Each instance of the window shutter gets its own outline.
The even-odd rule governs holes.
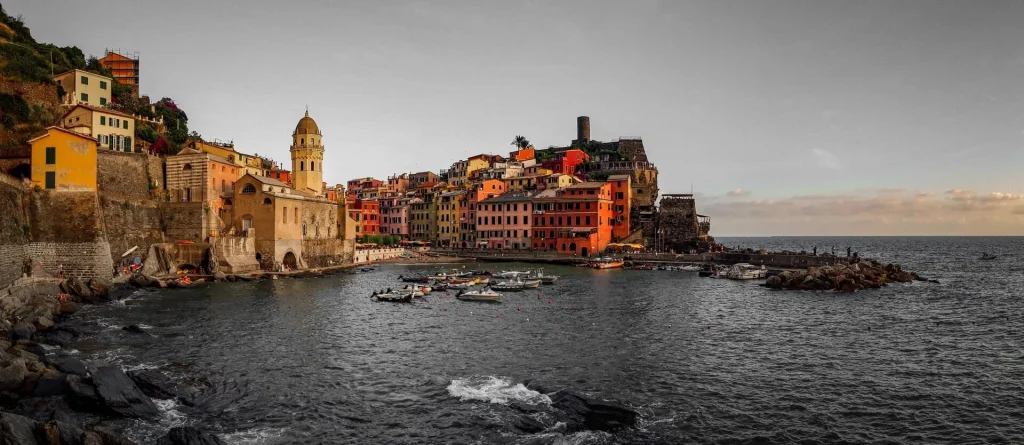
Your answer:
[[[104,116],[100,116],[100,125],[106,125],[106,117]]]

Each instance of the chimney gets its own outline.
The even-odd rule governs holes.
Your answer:
[[[590,141],[590,124],[589,117],[585,116],[579,116],[577,119],[577,141],[582,143]]]

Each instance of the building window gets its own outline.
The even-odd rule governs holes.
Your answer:
[[[54,189],[55,187],[55,172],[46,172],[45,175],[45,188],[48,189]]]
[[[106,98],[102,97],[100,99],[100,105],[106,105],[107,103],[107,102]]]
[[[591,223],[591,218],[590,216],[586,216],[585,221],[585,222],[588,227]]]
[[[86,93],[81,93],[80,98],[81,96],[81,101],[86,102],[88,102],[88,94]]]
[[[287,223],[287,218],[288,214],[287,207],[283,207],[282,218],[282,223]]]
[[[305,223],[303,223],[302,226],[302,235],[305,236],[307,235],[307,227]]]
[[[127,120],[124,120],[120,123],[122,123],[122,128],[124,129],[128,129],[129,127],[128,123],[129,124]]]
[[[253,184],[246,184],[243,188],[241,192],[243,194],[255,194],[256,190]]]
[[[294,216],[294,220],[297,224],[299,221],[299,208],[295,206],[293,214]]]
[[[106,90],[107,88],[107,82],[105,81],[100,81],[100,85],[99,83],[101,89]]]
[[[311,161],[310,166],[310,171],[316,171],[315,166],[315,162],[313,161]]]
[[[47,165],[53,165],[56,163],[55,158],[56,154],[55,151],[55,147],[46,147],[45,152],[45,161]]]
[[[131,138],[126,136],[125,138],[124,136],[124,143],[125,151],[128,152],[132,151],[133,146],[132,146],[131,142]]]
[[[269,198],[264,198],[263,203],[263,204],[268,205],[268,204],[272,204],[272,200]]]
[[[88,77],[84,76],[81,76],[81,81],[82,85],[87,85],[89,84],[88,81],[89,80]]]
[[[104,116],[100,116],[100,125],[106,125],[106,117]]]
[[[191,202],[191,198],[192,192],[191,188],[185,188],[183,191],[183,197],[182,202]]]
[[[183,165],[183,170],[192,170],[192,165],[189,163],[187,163]]]

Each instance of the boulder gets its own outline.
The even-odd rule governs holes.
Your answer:
[[[142,392],[132,380],[119,368],[115,366],[103,366],[96,369],[92,374],[92,381],[100,400],[109,411],[125,417],[151,419],[159,416],[159,410],[152,400]]]
[[[29,323],[22,322],[15,325],[10,332],[12,339],[17,340],[31,340],[36,331],[35,326]]]
[[[220,282],[227,281],[228,277],[224,272],[218,271],[213,274],[214,281],[215,280]]]
[[[87,410],[101,408],[103,404],[94,386],[85,381],[84,378],[74,375],[67,375],[68,400],[70,404],[76,407]]]
[[[214,435],[194,427],[189,426],[185,427],[177,427],[173,428],[164,436],[158,440],[157,445],[226,445],[223,441]]]
[[[52,319],[48,316],[37,316],[34,325],[38,332],[39,331],[45,331],[53,327],[54,323]]]
[[[561,390],[551,396],[553,406],[568,415],[570,421],[567,425],[570,430],[577,431],[582,429],[608,431],[613,431],[623,428],[634,426],[639,416],[635,410],[618,403],[598,400],[578,393],[571,390]]]
[[[782,278],[779,276],[773,276],[769,278],[768,278],[766,282],[766,286],[772,288],[778,288],[782,286],[783,282]]]
[[[77,304],[71,301],[61,301],[58,306],[59,314],[62,315],[68,315],[77,312],[78,308]]]
[[[90,440],[99,440],[96,443],[104,445],[136,445],[134,442],[107,428],[97,426],[91,428],[91,431],[87,432],[83,437],[83,445],[89,445],[91,444]]]
[[[87,375],[87,368],[83,362],[72,356],[65,354],[58,354],[46,358],[47,363],[48,363],[56,369],[61,372],[74,375],[83,376],[83,377]]]
[[[524,416],[519,416],[511,422],[511,426],[524,433],[529,434],[533,434],[541,432],[548,428],[543,423],[528,416],[522,415]]]
[[[83,439],[84,431],[76,426],[57,421],[49,421],[40,425],[38,431],[43,444],[74,445],[83,445]]]
[[[14,358],[6,365],[0,368],[0,391],[18,391],[23,387],[23,383],[28,372],[24,358]]]
[[[46,350],[39,344],[33,341],[27,340],[20,340],[16,342],[15,347],[22,350],[29,352],[38,357],[45,356]]]
[[[226,280],[229,282],[234,282],[238,281],[238,277],[236,275],[232,274],[228,275],[226,275]]]
[[[134,273],[128,281],[133,285],[139,287],[155,287],[158,281],[152,278],[147,275],[140,273]]]
[[[88,283],[78,278],[72,277],[64,280],[60,287],[64,292],[77,297],[85,301],[92,301],[93,295],[92,291],[89,286]]]
[[[50,373],[42,374],[38,380],[33,395],[36,397],[47,397],[63,395],[67,390],[67,384],[64,376],[54,373],[51,369]]]
[[[143,393],[150,397],[160,399],[174,399],[177,395],[176,384],[168,377],[159,371],[153,370],[141,370],[139,371],[132,371],[127,374],[136,384]]]
[[[147,332],[146,331],[137,325],[133,324],[122,327],[122,330],[132,333],[139,334],[144,334]]]
[[[93,301],[109,301],[110,289],[108,285],[99,281],[95,279],[89,279],[88,286],[92,293],[93,297]]]
[[[35,433],[37,426],[37,422],[28,418],[5,412],[0,412],[0,444],[9,445],[35,445],[40,444],[36,439]]]

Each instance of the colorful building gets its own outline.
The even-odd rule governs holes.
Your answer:
[[[621,174],[608,176],[607,182],[611,185],[614,215],[612,236],[614,241],[620,241],[629,237],[632,233],[630,223],[630,211],[632,204],[632,175]]]
[[[56,126],[47,128],[45,133],[28,141],[31,146],[31,181],[33,186],[49,190],[97,190],[97,139]]]
[[[419,188],[422,185],[428,183],[435,183],[440,181],[440,177],[435,173],[428,171],[410,174],[409,177],[409,187],[413,189]]]
[[[432,226],[437,224],[433,220],[433,216],[437,214],[433,208],[434,204],[432,201],[427,201],[422,198],[416,197],[409,200],[409,235],[411,240],[428,242],[431,240]]]
[[[322,144],[322,135],[316,123],[310,116],[307,110],[296,126],[292,136],[293,140],[290,150],[292,165],[292,180],[294,189],[299,192],[311,196],[324,196],[323,175],[323,159],[325,148]]]
[[[410,184],[409,175],[404,173],[400,175],[395,175],[388,177],[387,184],[390,191],[398,193],[403,193],[409,190]]]
[[[361,220],[361,227],[356,232],[363,236],[378,235],[381,233],[380,224],[380,209],[379,202],[375,199],[356,199],[359,204]]]
[[[596,255],[603,251],[612,240],[612,228],[614,219],[612,185],[606,182],[587,182],[563,189],[549,189],[539,193],[533,198],[534,210],[532,225],[533,236],[532,245],[534,249],[558,251],[558,253],[585,256]]]
[[[75,69],[54,76],[53,80],[64,92],[62,99],[62,105],[72,105],[83,104],[98,107],[104,107],[111,103],[111,96],[113,84],[111,78],[81,70]]]
[[[191,148],[184,148],[176,155],[167,157],[166,164],[166,187],[168,191],[169,197],[172,202],[203,202],[217,215],[223,219],[227,218],[224,211],[225,201],[232,196],[234,183],[238,180],[242,171],[240,167],[227,159],[208,153],[201,152]]]
[[[462,210],[462,205],[466,202],[465,198],[468,193],[464,190],[457,190],[440,194],[438,202],[437,223],[437,245],[440,247],[459,247],[462,242],[461,234],[463,229]]]
[[[374,188],[377,188],[383,185],[385,183],[383,181],[370,177],[366,177],[350,180],[347,184],[347,190],[352,191],[357,191]]]
[[[410,199],[398,196],[389,196],[391,197],[380,198],[381,233],[392,235],[397,235],[403,238],[408,238],[409,234],[409,203]]]
[[[458,161],[452,164],[451,168],[443,173],[447,173],[447,182],[452,185],[458,187],[463,187],[467,185],[475,172],[490,168],[491,164],[490,160],[494,159],[495,155],[490,155],[480,154],[467,159]]]
[[[462,242],[464,242],[466,247],[476,247],[476,214],[479,202],[505,193],[505,183],[499,180],[485,180],[474,184],[467,196],[467,212],[465,224],[462,235]]]
[[[541,181],[537,183],[539,189],[565,188],[584,182],[575,176],[564,174],[553,174],[548,176],[543,177]]]
[[[139,62],[137,53],[130,56],[107,50],[107,54],[99,60],[100,65],[111,70],[112,75],[122,84],[131,85],[136,95],[138,95],[139,79],[140,79]]]
[[[116,151],[133,152],[134,148],[133,144],[135,133],[135,120],[133,116],[104,108],[100,108],[84,104],[78,104],[70,108],[60,119],[60,125],[65,128],[79,133],[88,135],[99,141],[99,147]]]
[[[277,168],[275,168],[270,170],[267,176],[280,182],[290,185],[292,184],[291,176],[291,172],[288,170]],[[333,200],[337,201],[337,196]]]
[[[535,159],[535,149],[532,147],[528,147],[526,148],[511,152],[509,156],[509,161],[517,161],[521,162]]]
[[[555,159],[548,160],[542,163],[542,167],[552,170],[555,174],[559,174],[577,175],[577,166],[590,160],[589,156],[582,150],[573,148],[556,152]]]
[[[538,184],[543,183],[545,176],[534,175],[536,176],[524,176],[510,177],[502,179],[505,184],[506,191],[538,191]]]
[[[530,237],[531,233],[532,193],[528,192],[518,192],[514,191],[480,201],[477,205],[476,218],[477,246],[495,249],[529,249],[531,245]]]

